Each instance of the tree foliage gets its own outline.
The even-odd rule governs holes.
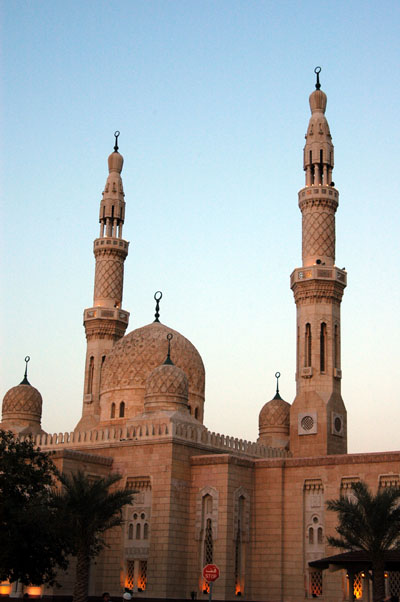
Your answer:
[[[60,514],[60,519],[67,527],[69,535],[69,544],[73,555],[77,557],[76,575],[74,591],[74,602],[83,602],[87,599],[89,576],[90,559],[96,557],[106,544],[104,536],[105,532],[122,523],[122,508],[127,504],[132,503],[133,495],[131,491],[119,489],[110,491],[111,487],[122,478],[117,474],[112,474],[105,478],[89,479],[80,471],[69,476],[63,475],[59,476],[63,486],[57,495],[57,507]]]
[[[365,552],[372,564],[374,601],[378,601],[384,599],[384,553],[389,550],[400,549],[400,488],[382,488],[374,496],[364,482],[357,482],[352,485],[353,496],[347,497],[342,496],[338,499],[327,501],[327,509],[337,512],[339,521],[336,530],[339,537],[329,536],[328,541],[330,545],[349,551],[361,550]]]
[[[62,530],[57,515],[57,510],[53,504],[53,491],[57,476],[57,471],[49,456],[34,445],[31,439],[21,440],[10,432],[0,430],[0,528],[2,543],[0,547],[0,580],[19,581],[26,584],[54,583],[56,571],[67,567],[67,550]]]

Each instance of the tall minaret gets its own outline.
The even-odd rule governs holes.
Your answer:
[[[315,70],[317,76],[316,89],[310,96],[309,101],[312,115],[309,122],[304,150],[305,187],[298,192],[299,205],[302,215],[302,267],[295,269],[291,275],[291,284],[297,308],[297,359],[296,372],[297,394],[291,408],[290,423],[290,449],[294,456],[310,456],[347,453],[347,430],[346,411],[341,395],[340,326],[340,305],[347,278],[346,271],[335,266],[335,213],[338,206],[339,193],[332,180],[334,161],[334,151],[329,128],[325,115],[327,100],[326,94],[320,89],[319,74],[321,70],[318,66]]]
[[[82,417],[75,430],[83,430],[92,428],[98,423],[100,412],[99,401],[102,367],[108,353],[115,343],[124,335],[129,319],[129,313],[121,308],[123,288],[124,262],[128,253],[129,243],[121,237],[125,214],[125,204],[121,173],[123,165],[123,157],[118,151],[118,140],[119,132],[116,131],[114,151],[108,158],[109,173],[100,205],[100,236],[94,242],[94,252],[96,264],[95,273],[93,307],[84,310],[84,321],[87,343]]]

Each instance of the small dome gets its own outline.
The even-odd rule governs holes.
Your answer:
[[[123,157],[119,152],[115,151],[109,155],[108,160],[108,165],[109,171],[110,173],[114,171],[121,173],[123,166],[124,161]]]
[[[259,415],[259,422],[260,434],[262,429],[268,429],[276,427],[287,427],[289,430],[290,418],[290,404],[278,396],[266,403],[263,407]]]
[[[144,401],[145,411],[164,410],[176,410],[181,409],[188,410],[188,380],[183,370],[173,364],[165,364],[165,363],[151,371],[146,381],[146,391]]]
[[[312,92],[309,99],[310,108],[312,113],[316,112],[320,112],[325,113],[326,108],[327,104],[327,96],[322,90],[318,89]]]
[[[258,442],[268,446],[284,448],[288,447],[290,428],[290,404],[282,399],[277,391],[274,398],[265,404],[261,410],[259,416],[259,435]]]
[[[8,391],[4,396],[2,408],[3,420],[10,417],[10,415],[23,414],[30,414],[36,417],[40,420],[42,412],[42,397],[39,391],[34,387],[29,384],[19,384]]]

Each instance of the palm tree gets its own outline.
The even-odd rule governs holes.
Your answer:
[[[339,499],[327,501],[327,509],[338,513],[339,523],[336,530],[340,537],[328,537],[328,543],[333,546],[350,551],[364,551],[372,565],[373,583],[373,602],[380,602],[385,598],[384,571],[385,561],[384,556],[386,551],[400,549],[400,489],[395,487],[380,489],[374,496],[364,482],[357,482],[352,485],[353,496],[349,498],[341,496]]]
[[[80,471],[69,476],[59,475],[63,487],[56,495],[55,502],[60,514],[60,518],[65,528],[66,535],[72,555],[76,557],[76,576],[73,595],[73,602],[86,602],[88,593],[90,560],[98,555],[105,546],[104,533],[110,529],[122,523],[122,507],[132,502],[133,492],[120,489],[109,491],[110,487],[120,480],[121,476],[117,474],[112,474],[104,478],[90,479]]]

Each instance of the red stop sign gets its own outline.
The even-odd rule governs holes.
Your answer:
[[[204,579],[208,582],[212,582],[218,579],[220,575],[220,572],[218,566],[214,564],[207,564],[203,569],[203,575]]]

